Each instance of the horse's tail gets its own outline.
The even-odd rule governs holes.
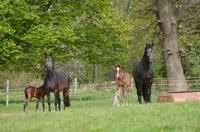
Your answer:
[[[28,92],[27,94],[28,87],[24,89],[25,99],[28,99]]]
[[[69,107],[70,106],[70,102],[69,95],[67,95],[64,100],[64,103],[65,107]]]
[[[27,92],[29,87],[28,87],[24,89],[25,98],[23,106],[23,111],[26,112],[26,108],[28,104],[28,93]]]

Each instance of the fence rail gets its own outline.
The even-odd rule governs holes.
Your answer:
[[[77,81],[75,85],[74,82],[71,87],[71,91],[72,90],[77,87],[79,90],[92,89],[96,90],[103,89],[112,89],[116,87],[115,81],[111,81],[107,82],[96,83],[86,84],[78,84]],[[12,92],[16,92],[20,91],[22,92],[25,88],[26,87],[32,85],[38,87],[42,84],[42,82],[41,80],[39,81],[34,81],[30,83],[25,83],[22,81],[15,84],[12,82],[10,82],[10,89]],[[154,78],[153,87],[153,88],[158,89],[160,88],[162,90],[163,88],[167,90],[167,88],[168,86],[176,84],[176,82],[178,82],[181,80],[173,79],[169,79],[173,81],[173,83],[168,84],[168,80],[165,78]],[[189,86],[189,88],[194,89],[200,89],[200,77],[187,77],[186,80]],[[1,93],[6,91],[6,81],[5,84],[0,84],[2,86],[0,90],[0,94]],[[36,83],[32,83],[34,82],[38,82]],[[39,82],[41,83],[37,83]]]
[[[116,87],[115,81],[111,81],[107,82],[101,83],[81,84],[77,85],[72,84],[70,91],[70,93],[78,93],[87,90],[106,90],[111,91],[115,89]],[[5,81],[5,85],[3,89],[0,89],[0,100],[5,100],[5,102],[7,97],[9,100],[15,100],[15,99],[19,100],[23,100],[22,96],[24,93],[24,88],[30,85],[23,86],[25,87],[15,88],[11,87],[9,90],[9,94],[6,91],[6,83]],[[153,91],[160,91],[158,92],[167,91],[168,89],[168,85],[175,85],[173,84],[168,84],[166,78],[156,78],[155,77],[154,82],[152,87]],[[200,89],[200,77],[190,77],[192,78],[187,78],[187,80],[186,80],[188,84],[190,89]],[[174,83],[176,83],[176,81],[181,81],[179,80],[175,80],[174,78]],[[16,85],[11,85],[14,86],[18,86]],[[6,96],[8,95],[10,96],[8,97]],[[36,82],[38,82],[37,80]],[[24,83],[23,85],[25,85]]]

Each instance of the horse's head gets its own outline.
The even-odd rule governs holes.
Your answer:
[[[116,65],[114,65],[113,68],[116,73],[116,76],[118,79],[120,71],[122,70],[122,66],[118,64]]]
[[[151,63],[153,62],[153,43],[146,43],[145,51],[145,55],[147,59],[148,62]]]
[[[46,55],[45,56],[45,67],[47,70],[51,70],[54,69],[54,64],[52,54],[51,53]]]

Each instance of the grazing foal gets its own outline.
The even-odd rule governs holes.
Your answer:
[[[39,102],[42,101],[43,112],[45,110],[44,101],[44,97],[46,94],[45,90],[42,84],[42,86],[41,86],[37,88],[33,86],[30,86],[24,89],[26,90],[24,90],[25,98],[23,108],[24,112],[27,112],[27,107],[29,102],[30,102],[33,97],[37,98],[36,110],[35,108],[36,112],[39,106]]]
[[[115,105],[119,106],[119,100],[120,96],[123,96],[124,100],[123,104],[128,105],[130,102],[130,98],[132,91],[132,85],[131,87],[132,81],[132,76],[128,73],[123,70],[121,65],[115,65],[113,68],[116,73],[116,78],[117,90],[114,98],[113,105]]]

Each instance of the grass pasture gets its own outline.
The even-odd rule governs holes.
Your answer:
[[[71,96],[71,107],[64,111],[63,109],[59,112],[54,112],[54,105],[52,101],[52,112],[41,112],[41,104],[38,112],[34,112],[35,104],[35,100],[32,101],[29,106],[29,110],[27,114],[23,114],[22,109],[23,100],[24,96],[22,93],[18,96],[22,98],[15,98],[11,99],[8,107],[5,107],[4,99],[1,96],[0,100],[0,132],[24,132],[22,131],[30,132],[42,131],[43,132],[69,132],[67,131],[76,132],[143,132],[200,132],[200,102],[170,103],[156,103],[157,94],[153,94],[153,104],[143,104],[141,105],[137,104],[135,94],[132,98],[132,105],[127,107],[122,106],[118,108],[112,106],[112,99],[115,93],[106,91],[84,91],[78,94],[72,93]],[[53,95],[51,95],[51,100],[53,100]],[[45,104],[47,109],[47,102],[46,104]]]

